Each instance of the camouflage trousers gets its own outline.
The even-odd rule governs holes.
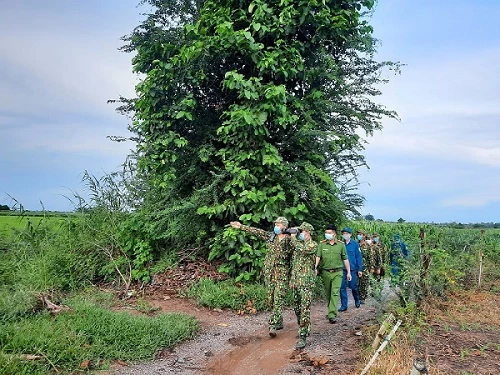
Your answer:
[[[359,282],[358,287],[358,289],[360,300],[365,300],[368,296],[370,284],[370,273],[366,272],[363,272],[362,276],[358,278]]]
[[[375,298],[379,300],[383,286],[383,279],[378,275],[373,275],[370,273],[363,273],[362,277],[359,278],[359,284],[358,288],[359,294],[361,300],[365,300],[369,294]]]
[[[266,278],[267,295],[268,299],[268,305],[271,310],[271,314],[269,320],[269,328],[279,328],[283,326],[283,318],[282,313],[285,303],[285,299],[288,288],[288,279],[286,267],[275,267],[272,271]]]
[[[305,337],[309,335],[311,328],[311,322],[310,315],[311,311],[312,295],[313,284],[308,285],[297,285],[293,287],[293,304],[295,313],[297,318],[298,328],[298,333],[299,337]]]

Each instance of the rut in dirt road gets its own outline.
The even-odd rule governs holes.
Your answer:
[[[168,351],[163,352],[158,360],[116,368],[110,374],[116,375],[177,374],[193,375],[198,374],[226,374],[230,375],[249,374],[325,374],[334,372],[339,375],[354,373],[360,356],[360,347],[363,338],[359,336],[362,326],[375,319],[377,302],[369,298],[366,304],[354,309],[354,302],[350,301],[348,310],[339,314],[336,324],[330,324],[326,318],[326,304],[323,300],[315,302],[311,310],[312,330],[305,349],[301,351],[295,349],[297,326],[295,315],[291,309],[284,310],[284,329],[279,331],[277,338],[269,338],[267,325],[268,313],[240,316],[228,311],[214,313],[214,310],[192,308],[191,313],[201,321],[203,327],[201,333],[193,339],[183,343]],[[316,367],[311,363],[311,359],[327,360],[326,364]],[[169,305],[161,306],[163,311],[170,311],[175,301],[169,301]]]

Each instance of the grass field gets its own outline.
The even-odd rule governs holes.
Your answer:
[[[8,212],[6,213],[2,212],[0,215],[0,244],[4,239],[4,241],[17,232],[27,229],[30,227],[37,228],[42,224],[54,229],[61,227],[71,219],[75,219],[78,215],[70,213],[69,214],[59,213],[39,213],[39,212],[19,214],[19,213]]]

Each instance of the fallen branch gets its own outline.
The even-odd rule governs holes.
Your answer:
[[[71,309],[67,306],[54,304],[45,294],[41,294],[41,298],[43,303],[46,305],[48,310],[54,315],[63,311],[66,311]]]
[[[396,324],[391,331],[385,338],[381,345],[380,346],[374,354],[369,362],[363,370],[360,375],[365,375],[369,369],[373,364],[377,358],[387,345],[392,337],[395,333],[403,321],[399,320],[398,320]]]

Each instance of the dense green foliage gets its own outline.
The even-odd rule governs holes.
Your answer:
[[[481,229],[457,229],[446,225],[401,223],[386,223],[374,221],[355,221],[350,223],[354,230],[363,229],[370,233],[377,232],[385,246],[389,248],[395,234],[400,234],[409,251],[409,260],[405,263],[401,278],[407,282],[402,283],[401,296],[403,305],[424,300],[429,295],[444,297],[453,290],[460,288],[468,289],[478,286],[480,266],[480,254],[483,254],[481,276],[482,286],[497,291],[500,277],[500,229],[485,229],[482,235]],[[420,238],[421,229],[425,230],[425,239]],[[427,268],[428,272],[422,273]]]
[[[104,201],[105,194],[98,194],[94,200],[94,207],[86,209],[86,213],[43,217],[18,216],[14,217],[0,217],[0,233],[2,237],[0,252],[0,349],[0,374],[45,374],[56,368],[63,373],[71,373],[79,368],[81,361],[90,360],[93,368],[101,368],[114,359],[133,359],[150,358],[159,350],[192,335],[196,330],[197,324],[192,318],[178,315],[168,315],[156,318],[133,317],[128,314],[119,314],[100,307],[101,303],[88,303],[78,298],[65,300],[64,295],[81,291],[84,286],[104,281],[111,282],[117,287],[128,288],[136,271],[148,274],[143,261],[135,257],[133,252],[127,253],[127,247],[119,242],[127,240],[121,231],[130,214],[117,210],[112,210]],[[68,304],[73,311],[59,314],[54,318],[49,315],[40,298],[41,293],[51,293],[53,302]],[[24,358],[25,354],[40,355],[42,359],[35,361]],[[99,294],[93,289],[93,295]]]
[[[229,220],[238,219],[251,225],[266,226],[281,214],[296,222],[306,219],[317,225],[341,221],[348,211],[354,212],[363,200],[344,185],[356,175],[356,168],[364,164],[362,134],[370,135],[381,127],[380,118],[397,116],[372,100],[379,92],[383,67],[398,68],[397,64],[373,61],[376,41],[372,36],[372,29],[363,14],[374,6],[373,0],[309,1],[240,0],[176,1],[172,2],[151,0],[154,11],[128,38],[124,50],[138,52],[133,61],[135,71],[145,74],[145,78],[137,87],[138,98],[128,102],[120,109],[133,111],[134,120],[131,130],[136,134],[139,175],[146,180],[146,192],[139,222],[149,221],[141,234],[148,246],[159,241],[169,247],[202,247],[212,244],[210,257],[229,260],[227,268],[232,274],[242,274],[246,279],[258,276],[264,248],[251,252],[229,231],[220,231]],[[133,246],[147,246],[142,242]]]

